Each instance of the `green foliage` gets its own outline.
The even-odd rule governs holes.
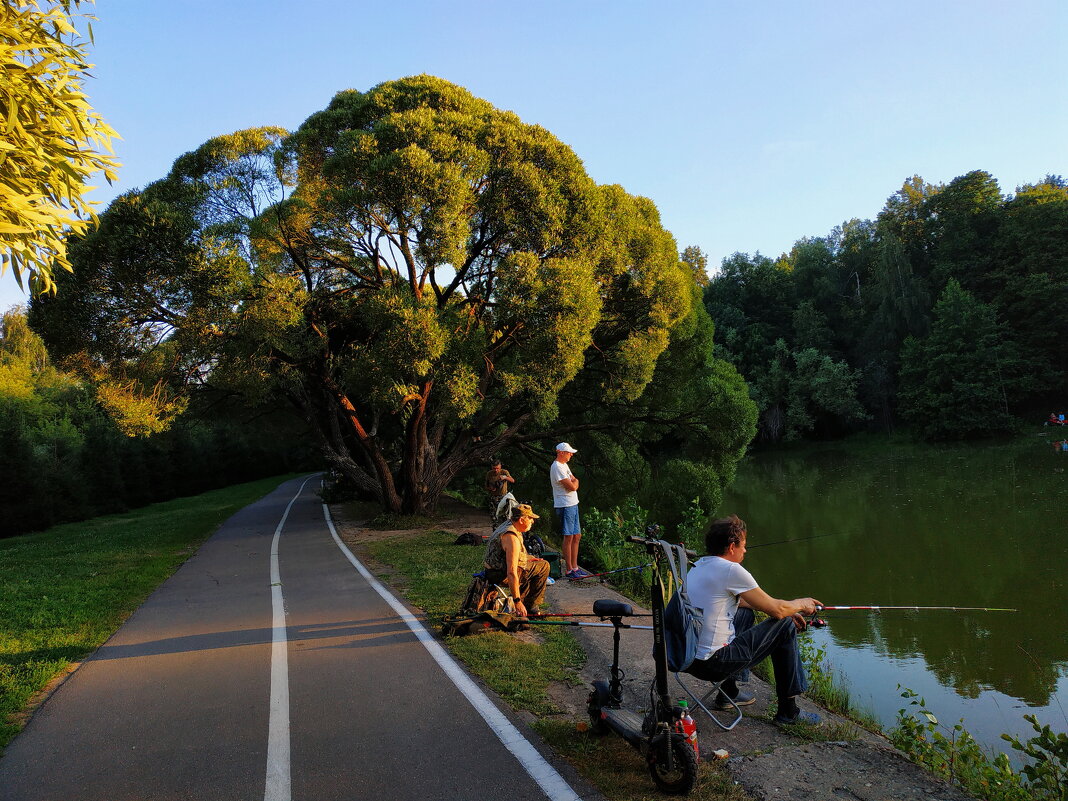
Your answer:
[[[1014,380],[1014,360],[1003,328],[997,324],[993,308],[978,301],[952,278],[935,307],[930,335],[921,339],[907,337],[902,349],[899,398],[902,416],[915,423],[924,436],[933,439],[957,438],[1012,430],[1014,423],[1008,409],[1008,392],[1020,384]]]
[[[910,708],[899,710],[897,726],[888,733],[892,743],[915,761],[962,787],[968,792],[985,801],[1063,801],[1068,790],[1064,780],[1068,757],[1063,734],[1056,738],[1047,728],[1045,732],[1029,717],[1039,734],[1024,744],[1005,736],[1017,748],[1038,761],[1020,774],[1013,770],[1006,754],[1000,753],[992,757],[982,749],[959,722],[947,730],[928,709],[924,699],[905,687],[901,697],[908,699]]]
[[[614,509],[607,515],[594,508],[583,511],[581,550],[581,560],[597,568],[591,572],[605,572],[644,564],[648,558],[644,550],[626,540],[631,536],[643,536],[649,522],[648,513],[633,500],[628,500],[622,507]],[[616,574],[612,578],[612,583],[622,592],[630,597],[643,600],[648,598],[651,584],[651,572],[647,570],[630,570]]]
[[[645,536],[646,526],[658,522],[632,498],[605,514],[593,507],[583,511],[583,537],[581,543],[583,561],[597,567],[596,573],[644,564],[648,559],[644,550],[626,541],[629,536]],[[660,536],[671,541],[680,542],[699,552],[703,552],[703,543],[699,541],[707,516],[700,499],[694,498],[686,508],[674,534],[669,530],[662,527]],[[650,570],[618,572],[610,581],[625,594],[643,603],[648,599],[651,582]]]
[[[1051,799],[1051,801],[1064,801],[1068,796],[1068,735],[1063,732],[1054,732],[1049,725],[1040,726],[1035,715],[1025,715],[1024,719],[1031,724],[1036,734],[1022,743],[1018,738],[1003,733],[1002,738],[1031,760],[1023,767],[1022,772],[1028,781],[1036,799]]]
[[[932,185],[915,175],[890,197],[875,221],[850,220],[822,238],[804,238],[777,260],[737,253],[726,259],[705,290],[704,302],[716,323],[716,354],[733,362],[751,386],[760,411],[760,436],[764,439],[837,436],[866,426],[869,421],[891,430],[900,416],[925,438],[963,438],[1013,429],[1019,415],[1044,417],[1068,395],[1068,315],[1061,313],[1068,287],[1068,182],[1056,175],[1018,189],[1015,196],[1004,196],[990,174],[974,170],[944,185]],[[969,311],[937,302],[952,285],[954,297],[962,290],[976,306]],[[973,322],[980,326],[981,342],[953,336]],[[923,370],[943,386],[926,392]],[[956,320],[935,320],[940,308]],[[846,390],[837,399],[832,385]],[[805,369],[796,361],[807,352]],[[940,403],[955,407],[948,416]]]
[[[569,432],[627,430],[636,444],[620,457],[654,459],[666,451],[670,435],[695,442],[677,464],[661,456],[664,471],[696,484],[687,496],[717,497],[751,434],[752,409],[739,376],[712,357],[711,324],[702,325],[694,266],[682,261],[652,202],[591,181],[572,150],[548,133],[442,79],[422,75],[340,94],[292,134],[265,127],[216,138],[178,159],[167,178],[115,200],[95,229],[70,246],[77,273],[55,300],[34,302],[30,318],[57,358],[104,366],[120,388],[135,380],[142,401],[161,386],[159,422],[166,425],[171,393],[202,388],[238,395],[254,406],[292,406],[309,422],[324,456],[360,493],[393,513],[430,511],[451,480],[509,446],[561,438]],[[124,404],[131,425],[151,428],[152,421],[135,402]],[[693,368],[693,381],[657,380],[666,369],[676,376],[683,364]]]
[[[41,529],[63,521],[77,520],[243,481],[296,468],[309,461],[306,450],[294,445],[293,435],[268,418],[253,427],[217,406],[211,419],[188,417],[172,424],[166,432],[154,432],[159,407],[147,410],[130,388],[94,385],[53,367],[40,338],[27,326],[25,315],[13,310],[4,315],[0,324],[0,476],[0,537]],[[118,420],[111,404],[124,405]]]
[[[756,378],[751,385],[752,394],[761,410],[761,426],[766,436],[773,441],[780,439],[794,440],[813,430],[821,419],[834,418],[846,423],[864,419],[866,415],[856,398],[859,373],[850,369],[844,361],[834,361],[826,354],[812,348],[790,352],[785,341],[780,339],[775,344],[774,355],[766,373]]]
[[[826,709],[851,718],[867,728],[877,730],[878,726],[870,712],[855,706],[848,688],[835,672],[833,666],[827,658],[825,649],[814,644],[809,637],[803,636],[798,638],[799,649],[808,684],[806,696]],[[768,664],[770,672],[771,665],[769,660]]]
[[[118,164],[111,155],[111,140],[117,136],[90,106],[82,87],[92,65],[87,63],[88,41],[83,40],[75,27],[75,19],[92,20],[88,15],[71,14],[83,0],[46,0],[42,2],[4,2],[0,10],[0,107],[6,122],[0,147],[0,276],[10,267],[20,288],[26,275],[32,294],[54,292],[53,273],[55,269],[70,270],[65,241],[67,231],[83,232],[93,214],[90,202],[85,199],[86,181],[98,171],[111,183]]]

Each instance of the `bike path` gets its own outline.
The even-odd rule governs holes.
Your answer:
[[[460,675],[466,694],[446,675],[457,670],[431,640],[402,605],[389,597],[338,543],[316,494],[317,478],[300,489],[303,479],[283,483],[277,490],[233,516],[145,604],[46,701],[0,759],[0,800],[11,801],[161,799],[261,799],[275,801],[369,798],[464,799],[468,798],[573,799],[580,797],[496,707],[485,708],[472,681]],[[280,592],[286,608],[285,624],[274,630],[271,592]],[[283,655],[285,696],[279,701],[278,647]],[[272,545],[276,540],[278,583],[271,580]],[[285,647],[271,644],[284,633]]]

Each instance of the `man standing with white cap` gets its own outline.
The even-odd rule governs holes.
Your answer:
[[[559,523],[563,541],[563,555],[565,576],[573,580],[593,575],[578,566],[579,543],[581,536],[581,530],[578,506],[579,502],[577,492],[579,481],[570,470],[568,463],[577,450],[565,441],[556,445],[556,457],[550,469],[550,478],[553,492],[554,512]]]

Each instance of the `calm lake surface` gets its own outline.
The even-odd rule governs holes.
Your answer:
[[[1030,736],[1033,732],[1022,716],[1031,713],[1058,732],[1068,730],[1068,453],[1053,450],[1053,434],[1003,443],[944,446],[851,443],[752,455],[739,465],[737,480],[725,495],[723,511],[736,513],[748,522],[748,544],[829,535],[812,541],[749,550],[745,564],[767,592],[778,597],[813,596],[828,605],[935,605],[1018,608],[1019,612],[853,611],[825,612],[828,627],[810,634],[850,689],[856,706],[870,710],[883,725],[894,725],[898,710],[907,705],[896,685],[908,687],[926,698],[928,709],[951,728],[959,719],[984,746],[1016,754],[1000,737],[1002,732]]]

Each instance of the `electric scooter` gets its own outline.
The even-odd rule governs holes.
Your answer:
[[[646,759],[651,776],[658,789],[669,794],[687,794],[696,782],[698,765],[696,752],[678,727],[679,709],[673,706],[668,691],[667,653],[664,632],[665,588],[661,571],[671,549],[684,549],[681,545],[672,544],[657,538],[659,526],[649,526],[645,537],[631,536],[627,540],[644,546],[649,555],[652,569],[651,610],[653,619],[655,678],[650,689],[649,709],[643,716],[623,706],[622,680],[624,673],[619,667],[620,628],[632,628],[622,620],[635,614],[631,605],[621,601],[599,600],[594,602],[593,611],[596,615],[611,622],[614,628],[613,655],[610,681],[594,681],[587,708],[593,732],[600,734],[614,732],[637,749]]]

